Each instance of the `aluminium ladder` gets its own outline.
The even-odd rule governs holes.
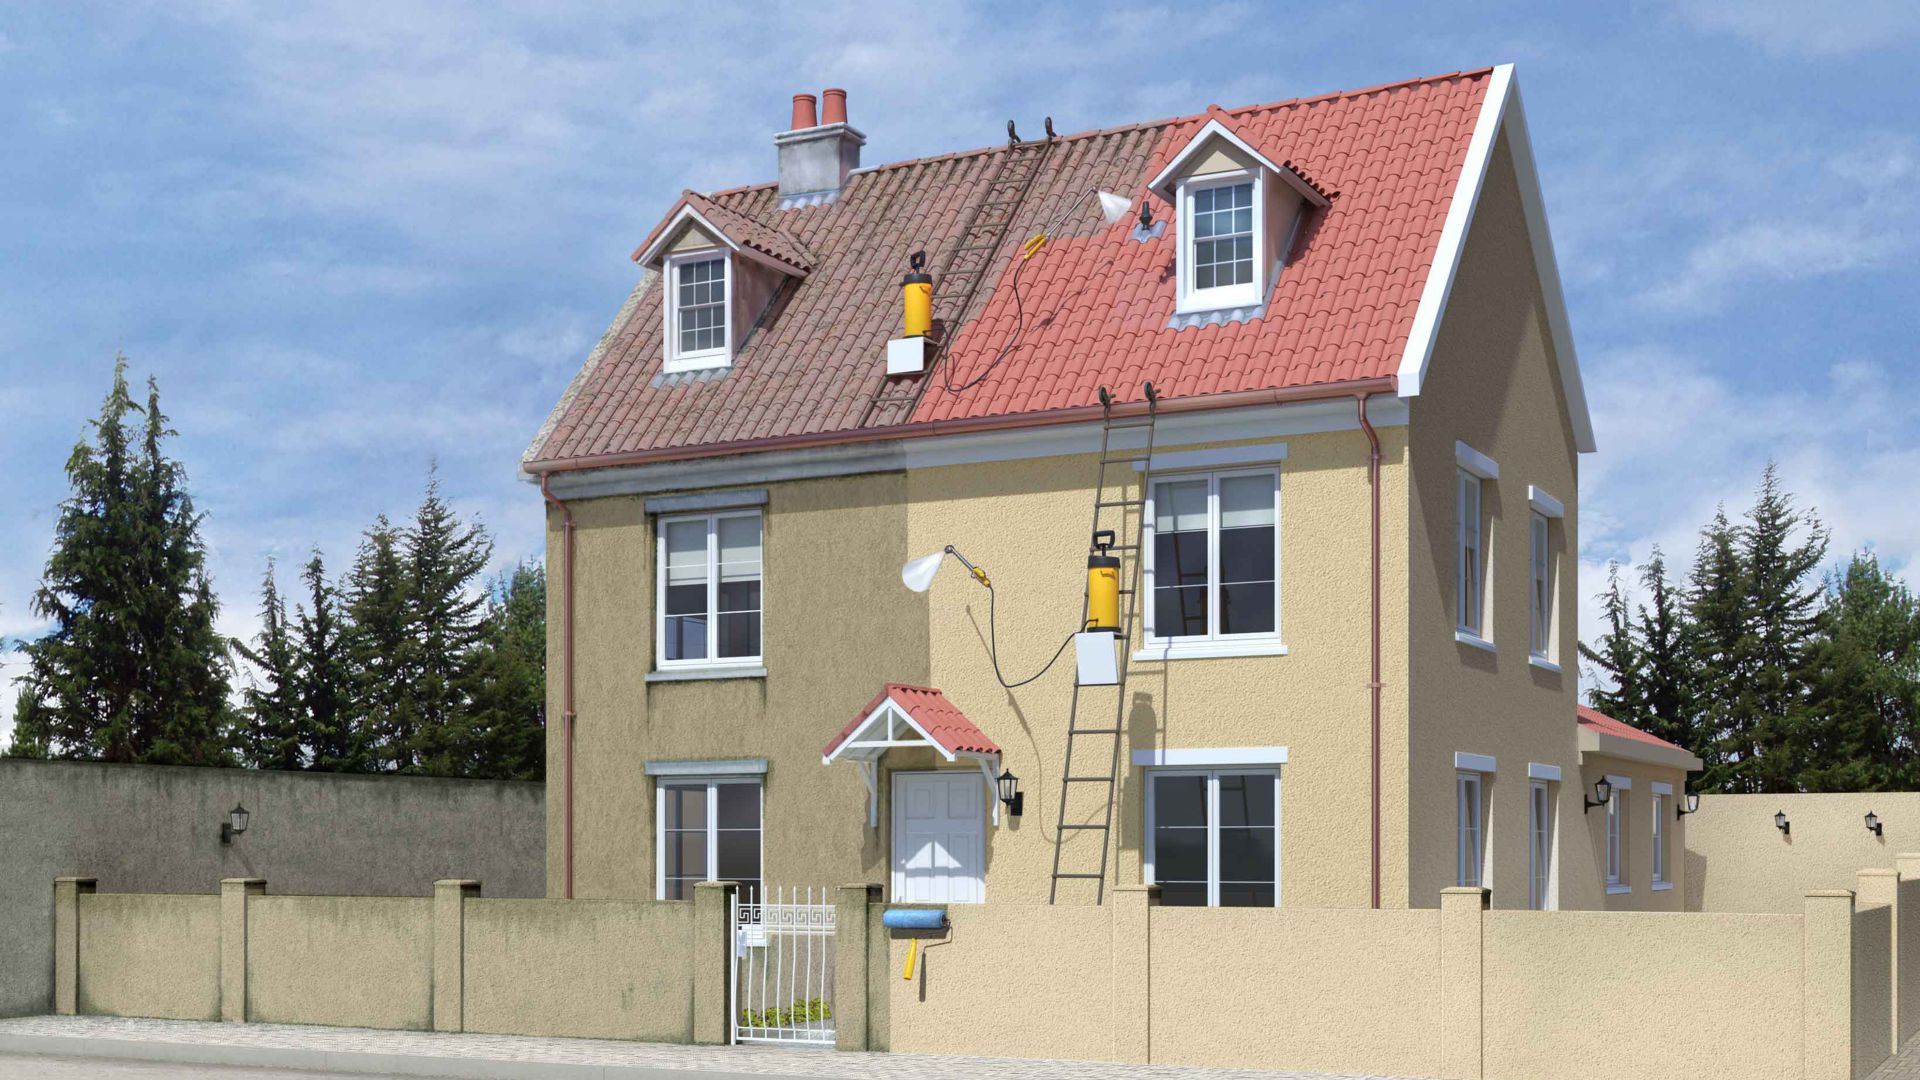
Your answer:
[[[1108,532],[1114,542],[1103,549],[1121,560],[1117,679],[1110,714],[1091,701],[1086,707],[1095,717],[1111,715],[1110,727],[1081,727],[1083,699],[1104,692],[1104,687],[1082,687],[1076,677],[1071,701],[1057,818],[1049,903],[1057,902],[1061,880],[1090,880],[1095,882],[1096,904],[1103,903],[1124,731],[1128,669],[1142,577],[1146,501],[1154,443],[1158,394],[1150,381],[1143,386],[1148,409],[1144,417],[1116,423],[1113,413],[1114,398],[1104,386],[1098,391],[1104,414],[1089,554],[1095,553],[1098,536]],[[1098,871],[1062,870],[1068,834],[1097,833],[1100,839]],[[1107,746],[1089,746],[1093,762],[1099,761],[1098,749],[1108,750],[1106,773],[1075,773],[1077,743],[1083,739],[1109,739]],[[1075,790],[1089,790],[1104,796],[1096,814],[1083,813],[1078,820],[1070,820],[1069,805]],[[1145,430],[1145,447],[1137,451],[1116,451],[1113,444],[1114,432]],[[1118,497],[1109,498],[1108,467],[1122,466]],[[1091,596],[1083,596],[1082,629],[1088,625]],[[1118,520],[1116,529],[1103,528],[1104,516],[1110,510]],[[1138,471],[1138,491],[1124,495],[1133,478],[1126,474]]]
[[[934,351],[919,374],[883,378],[860,420],[863,429],[885,414],[893,424],[907,421],[935,378],[935,370],[959,332],[959,327],[994,267],[1013,223],[1038,178],[1055,141],[1048,118],[1049,135],[1039,140],[1019,141],[1009,121],[1009,142],[981,194],[935,275],[932,317],[937,336]]]

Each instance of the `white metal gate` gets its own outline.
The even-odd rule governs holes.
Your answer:
[[[836,1038],[832,1003],[834,939],[837,913],[828,888],[780,888],[771,889],[768,902],[742,902],[736,894],[732,906],[736,964],[729,992],[734,1041],[832,1046]]]

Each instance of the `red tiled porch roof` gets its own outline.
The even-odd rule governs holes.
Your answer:
[[[933,740],[950,754],[999,754],[1000,748],[966,717],[938,689],[891,682],[883,687],[822,750],[823,757],[829,757],[857,731],[882,703],[889,700],[904,712]]]

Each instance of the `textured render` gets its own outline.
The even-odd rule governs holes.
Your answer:
[[[1439,1013],[1443,987],[1440,965],[1439,913],[1428,909],[1398,911],[1201,909],[1151,908],[1152,1061],[1160,1064],[1371,1071],[1424,1076],[1439,1075]],[[1116,1035],[1147,1026],[1141,1015],[1116,1015]]]
[[[1410,836],[1410,874],[1393,902],[1432,905],[1441,889],[1455,884],[1455,753],[1494,755],[1499,769],[1484,785],[1489,849],[1485,879],[1495,908],[1527,907],[1528,762],[1559,766],[1569,782],[1580,774],[1575,727],[1578,512],[1577,454],[1532,258],[1510,149],[1504,136],[1497,141],[1422,392],[1410,402],[1410,633],[1388,652],[1409,651],[1410,678],[1387,677],[1388,695],[1411,700],[1410,793],[1394,830]],[[1500,464],[1500,477],[1482,487],[1492,653],[1455,640],[1456,439]],[[1566,517],[1551,524],[1550,542],[1558,568],[1553,672],[1529,664],[1529,485],[1537,485],[1565,505]],[[1575,783],[1556,784],[1558,907],[1572,909],[1604,907],[1599,859]]]
[[[1853,1048],[1853,951],[1854,897],[1850,890],[1820,890],[1805,896],[1803,948],[1804,991],[1802,1017],[1805,1080],[1848,1080],[1856,1076]]]
[[[264,1022],[318,1024],[409,1030],[431,1030],[433,993],[433,901],[427,898],[303,897],[264,895],[249,899],[247,946],[247,1020]]]
[[[1904,1046],[1920,1032],[1920,856],[1904,854],[1899,857],[1898,910],[1895,917],[1897,934],[1896,973],[1897,1046]]]
[[[225,876],[265,876],[278,894],[426,895],[435,879],[470,875],[486,881],[493,895],[539,895],[544,891],[542,784],[0,759],[0,930],[0,1015],[44,1012],[52,1008],[53,928],[50,881],[61,874],[94,877],[102,893],[210,893]],[[229,846],[218,843],[218,827],[236,802],[251,810],[250,829]]]
[[[944,939],[923,939],[913,982],[901,979],[909,939],[892,938],[889,986],[891,1051],[936,1054],[977,1053],[986,1049],[1005,1056],[1109,1060],[1114,1043],[1105,1021],[1111,1016],[1112,947],[1109,909],[997,904],[950,907],[951,933]]]
[[[1143,770],[1131,767],[1131,752],[1144,749],[1288,746],[1290,757],[1281,774],[1281,898],[1284,906],[1365,906],[1368,901],[1368,603],[1366,440],[1357,430],[1289,435],[1280,469],[1280,634],[1289,651],[1285,656],[1134,662],[1129,677],[1110,883],[1141,882],[1144,814]],[[951,542],[992,575],[998,594],[997,628],[1001,667],[1010,679],[1026,678],[1044,662],[1079,617],[1096,466],[1093,454],[914,470],[909,476],[911,551],[922,555]],[[988,840],[987,902],[1038,903],[1047,899],[1072,676],[1070,657],[1044,679],[1012,691],[999,688],[988,651],[988,595],[961,573],[944,571],[928,594],[933,684],[999,744],[1027,796],[1023,818],[1005,818]],[[1389,900],[1403,890],[1404,842],[1404,700],[1388,694],[1383,714],[1385,865]],[[1383,427],[1383,581],[1404,580],[1405,524],[1393,509],[1404,504],[1403,428]],[[1385,591],[1385,681],[1404,687],[1407,675],[1391,642],[1404,638],[1404,596],[1389,584]],[[1085,870],[1098,866],[1099,831],[1070,836],[1063,860]],[[1092,820],[1105,789],[1079,784],[1067,820]],[[1092,727],[1112,717],[1112,690],[1088,690],[1082,700]],[[1092,882],[1062,883],[1062,902],[1092,903]],[[896,753],[882,764],[894,768],[926,767]]]
[[[465,958],[464,1011],[466,1031],[481,1032],[685,1042],[692,1038],[693,904],[681,902],[575,901],[472,899],[465,906]]]
[[[647,761],[764,758],[771,762],[765,789],[764,875],[769,883],[826,887],[859,880],[885,881],[889,863],[875,831],[866,829],[866,790],[854,765],[821,766],[820,747],[886,681],[926,682],[926,600],[901,587],[898,568],[909,558],[905,477],[898,473],[770,484],[765,529],[764,635],[768,678],[647,683],[654,656],[655,537],[641,498],[587,499],[574,504],[577,550],[576,897],[653,899],[655,895],[655,784],[643,774]],[[548,895],[563,895],[562,724],[549,724]],[[561,621],[557,602],[550,611],[548,649],[557,671]],[[549,566],[561,563],[558,514],[549,514]],[[549,679],[550,716],[561,715],[560,679]]]
[[[1687,910],[1721,911],[1800,912],[1807,891],[1853,888],[1856,872],[1864,868],[1894,868],[1898,853],[1920,851],[1920,792],[1883,792],[1855,794],[1702,795],[1699,813],[1686,817]],[[1881,817],[1884,835],[1876,836],[1864,827],[1864,815],[1871,810]],[[1773,814],[1784,810],[1790,819],[1790,832],[1784,836],[1774,827]]]
[[[435,883],[432,918],[433,930],[431,958],[432,966],[432,1026],[435,1031],[464,1031],[465,927],[465,905],[467,900],[480,896],[481,883],[473,880],[447,879]]]
[[[1893,908],[1885,904],[1858,904],[1853,914],[1851,967],[1852,997],[1851,1045],[1854,1077],[1863,1077],[1893,1053],[1892,1026],[1893,1007],[1891,957]]]
[[[1677,803],[1685,789],[1686,774],[1680,770],[1594,753],[1585,754],[1578,774],[1577,818],[1564,821],[1560,839],[1562,851],[1567,850],[1568,832],[1576,832],[1593,853],[1593,866],[1573,869],[1575,876],[1599,889],[1605,879],[1606,813],[1598,806],[1589,813],[1578,813],[1593,791],[1595,783],[1606,776],[1626,776],[1632,787],[1620,793],[1627,806],[1622,842],[1623,884],[1631,891],[1601,895],[1591,907],[1617,911],[1685,911],[1687,861],[1684,857],[1683,838],[1693,815],[1677,816]],[[1652,879],[1651,783],[1668,783],[1675,795],[1665,800],[1664,816],[1668,889],[1654,889]]]
[[[1485,916],[1485,1076],[1533,1080],[1637,1080],[1648,1075],[1733,1080],[1798,1077],[1802,1050],[1802,918],[1797,916],[1495,911]]]
[[[221,1013],[221,910],[219,897],[200,896],[92,894],[79,896],[78,1012],[194,1020],[219,1020]]]

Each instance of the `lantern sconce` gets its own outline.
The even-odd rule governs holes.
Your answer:
[[[1774,823],[1777,829],[1785,836],[1790,836],[1790,822],[1786,814],[1782,811],[1777,811],[1774,817]]]
[[[1676,805],[1676,818],[1698,812],[1700,798],[1698,793],[1686,793],[1683,805]]]
[[[220,830],[220,842],[224,845],[230,845],[235,837],[247,831],[250,815],[241,803],[236,805],[227,816],[227,820],[222,822]]]
[[[1019,778],[1008,769],[998,777],[998,792],[1000,801],[1008,808],[1008,813],[1015,818],[1023,815],[1024,793],[1019,788]]]
[[[1612,783],[1604,777],[1594,783],[1595,799],[1584,800],[1583,814],[1594,808],[1606,806],[1612,797]]]
[[[1884,825],[1874,812],[1870,811],[1865,815],[1865,820],[1866,828],[1877,837],[1883,837],[1883,831]]]

